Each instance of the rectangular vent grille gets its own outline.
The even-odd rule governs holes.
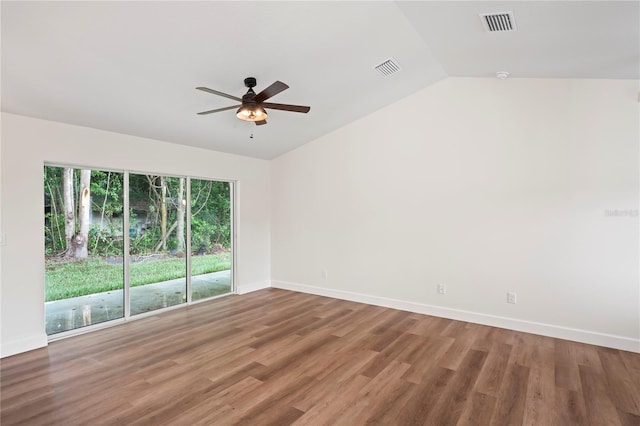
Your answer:
[[[498,12],[500,13],[483,14],[479,14],[485,31],[490,32],[505,32],[516,31],[515,19],[513,13],[514,12]]]
[[[373,68],[383,77],[387,77],[397,72],[401,69],[400,65],[392,58],[391,58]]]

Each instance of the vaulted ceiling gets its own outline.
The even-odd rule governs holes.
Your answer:
[[[299,2],[178,2],[156,1],[124,2],[1,2],[2,78],[2,111],[259,158],[271,159],[447,77],[458,76],[495,78],[496,71],[508,71],[512,77],[640,79],[640,3],[635,1],[483,1],[407,2],[381,1]],[[233,110],[202,116],[195,113],[232,105],[236,102],[194,89],[204,86],[240,97],[245,93],[244,77],[257,77],[257,92],[279,79],[291,87],[269,101],[312,106],[309,115],[270,110],[268,124],[260,127],[237,119]],[[489,33],[484,30],[479,13],[513,12],[517,31]],[[388,77],[381,77],[373,67],[392,57],[402,69]]]

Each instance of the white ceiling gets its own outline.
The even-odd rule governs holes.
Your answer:
[[[2,111],[249,156],[271,159],[448,76],[495,77],[495,71],[509,71],[513,77],[640,79],[640,3],[636,1],[397,2],[389,1],[362,2],[155,2],[2,2]],[[246,92],[242,79],[249,76],[258,78],[257,92],[279,79],[291,87],[269,101],[312,106],[309,115],[269,110],[268,124],[260,127],[237,119],[233,110],[198,117],[197,112],[232,105],[236,102],[194,89],[204,86],[240,97]],[[518,31],[510,33],[485,33],[478,13],[514,11]],[[392,56],[403,70],[387,78],[380,77],[372,68]]]

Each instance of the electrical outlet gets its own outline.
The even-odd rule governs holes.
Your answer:
[[[515,292],[508,292],[507,295],[507,303],[514,304],[516,304],[517,300],[517,296]]]
[[[321,272],[322,278],[326,280],[328,277],[328,270],[325,268],[323,268]]]
[[[442,294],[442,295],[446,294],[446,285],[441,283],[440,283],[437,287],[438,294]]]

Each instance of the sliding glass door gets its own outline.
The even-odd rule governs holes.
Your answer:
[[[44,167],[44,177],[45,271],[45,301],[46,331],[48,335],[123,317],[124,313],[123,230],[123,173],[66,167]]]
[[[187,302],[186,258],[186,178],[181,178],[153,175],[131,174],[129,176],[129,197],[130,211],[129,226],[130,248],[129,264],[131,315],[138,314]]]
[[[46,333],[50,335],[114,319],[124,318],[232,292],[232,183],[155,174],[129,173],[50,166],[44,167],[45,225],[45,253]]]
[[[205,180],[191,179],[191,244],[193,256],[191,258],[191,283],[193,300],[197,300],[231,292],[231,216],[231,183]]]

